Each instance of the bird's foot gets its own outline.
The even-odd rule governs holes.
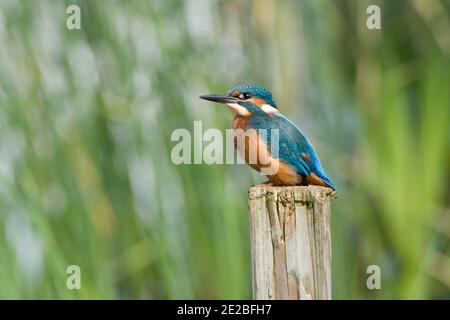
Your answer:
[[[272,182],[269,180],[261,184],[264,186],[267,187],[273,187],[274,186],[273,182]]]
[[[275,185],[269,180],[265,182],[260,184],[255,185],[255,187],[272,187]]]

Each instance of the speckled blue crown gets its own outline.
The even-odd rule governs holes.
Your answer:
[[[272,97],[272,93],[263,87],[251,84],[242,84],[234,88],[229,90],[227,94],[228,95],[230,96],[233,92],[243,93],[247,93],[254,97],[260,98],[266,101],[267,103],[276,108],[276,104]]]

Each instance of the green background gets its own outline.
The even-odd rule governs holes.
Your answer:
[[[203,128],[229,129],[232,119],[227,109],[198,99],[200,94],[223,93],[240,83],[255,83],[271,89],[281,111],[290,117],[313,142],[328,174],[338,187],[338,198],[332,203],[333,297],[337,299],[421,298],[450,298],[449,124],[450,114],[450,1],[316,1],[235,0],[225,1],[193,0],[112,1],[0,0],[0,298],[183,298],[251,298],[251,284],[247,205],[248,187],[266,180],[244,165],[176,165],[171,162],[171,133],[178,128],[193,129],[193,120],[203,120]],[[66,6],[77,3],[81,9],[81,30],[66,29]],[[367,5],[379,4],[382,16],[382,30],[367,30]],[[73,263],[81,268],[81,290],[66,289],[66,268]],[[381,290],[367,290],[367,266],[381,266]]]

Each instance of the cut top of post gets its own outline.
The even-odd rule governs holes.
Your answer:
[[[281,200],[286,200],[291,199],[297,202],[316,202],[323,203],[324,201],[328,201],[332,199],[336,196],[336,191],[330,188],[318,186],[283,186],[277,187],[267,186],[263,184],[259,184],[261,185],[256,185],[250,188],[248,195],[248,199],[252,200],[263,197],[267,198],[268,197],[272,200],[276,201]]]

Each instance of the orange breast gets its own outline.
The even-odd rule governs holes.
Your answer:
[[[298,185],[302,183],[302,178],[291,165],[285,163],[281,161],[279,161],[279,168],[277,173],[273,175],[268,175],[268,177],[273,184],[276,185]]]
[[[236,116],[233,121],[233,135],[234,145],[245,162],[254,169],[265,174],[274,185],[296,185],[301,184],[302,178],[292,166],[272,157],[269,149],[264,141],[260,139],[258,132],[254,129],[247,129],[248,125],[249,117],[244,117]]]

